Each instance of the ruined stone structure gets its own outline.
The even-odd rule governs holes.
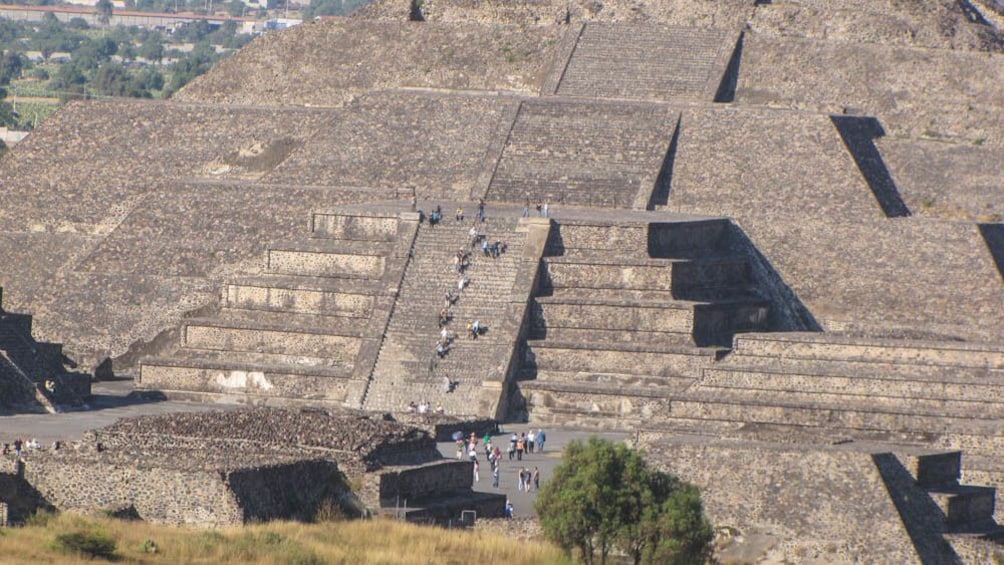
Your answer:
[[[456,520],[463,510],[472,510],[482,517],[501,517],[506,497],[472,492],[473,476],[469,461],[442,460],[432,436],[425,430],[356,413],[257,408],[128,418],[88,433],[84,440],[58,450],[31,451],[19,461],[4,457],[13,466],[0,472],[0,495],[12,502],[21,520],[30,508],[45,506],[88,512],[99,510],[124,513],[157,523],[219,526],[274,519],[314,519],[320,512],[341,511],[345,516],[387,512],[409,520],[442,521]]]
[[[61,343],[38,343],[32,336],[32,319],[30,315],[7,312],[2,308],[3,289],[0,287],[0,410],[30,411],[43,410],[54,413],[62,408],[83,406],[85,398],[90,395],[90,378],[88,374],[68,370],[64,363]]]
[[[341,405],[385,412],[425,399],[454,415],[771,443],[807,453],[830,443],[877,442],[895,453],[965,453],[964,483],[991,487],[1001,482],[1004,361],[1004,200],[998,164],[1004,161],[1003,35],[987,2],[860,0],[593,2],[385,1],[374,2],[349,19],[308,24],[263,37],[165,102],[94,101],[69,105],[4,157],[0,274],[12,308],[33,314],[38,338],[63,342],[69,356],[88,368],[111,358],[116,372],[136,375],[138,386],[179,398],[276,405]],[[452,350],[441,360],[435,351],[443,294],[458,282],[452,258],[460,247],[470,250],[469,283],[451,309]],[[508,248],[499,258],[486,257],[467,240],[471,225]],[[464,337],[466,323],[478,318],[489,330],[476,341]],[[473,222],[479,198],[487,200],[488,221]],[[426,221],[436,205],[444,211],[439,226]],[[993,530],[982,514],[973,530]],[[826,454],[819,465],[843,465]]]

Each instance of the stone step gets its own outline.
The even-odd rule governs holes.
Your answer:
[[[276,311],[367,318],[371,315],[375,297],[384,290],[376,281],[353,279],[328,279],[317,277],[305,277],[265,275],[238,279],[228,283],[223,292],[223,303],[224,307],[252,310]]]
[[[732,288],[748,288],[752,282],[751,271],[747,260],[742,257],[727,257],[701,261],[680,259],[676,260],[644,258],[629,260],[611,252],[588,250],[572,250],[563,256],[547,258],[545,262],[550,286],[554,288],[619,289],[629,289],[637,291],[671,291],[684,292],[688,290],[725,287]]]
[[[946,417],[963,418],[972,413],[972,418],[994,420],[1004,417],[1004,403],[990,401],[916,397],[907,397],[883,394],[879,391],[869,392],[836,391],[826,392],[820,390],[806,391],[795,386],[782,387],[778,386],[762,388],[708,385],[702,380],[694,390],[714,394],[728,395],[732,399],[743,398],[759,402],[776,402],[780,405],[793,406],[846,405],[934,417]]]
[[[771,334],[745,334],[735,338],[734,349],[738,355],[751,355],[775,357],[809,359],[830,359],[842,361],[875,361],[908,364],[924,364],[995,369],[1004,369],[1004,348],[998,346],[981,344],[966,344],[951,342],[924,342],[854,338],[818,333],[775,333]]]
[[[701,380],[702,386],[723,388],[790,391],[799,391],[809,394],[844,394],[893,398],[908,398],[980,403],[1004,403],[1004,390],[999,382],[968,382],[958,383],[946,382],[940,379],[913,379],[906,375],[895,378],[880,376],[872,377],[865,373],[860,373],[856,376],[837,375],[751,368],[713,367],[704,370]]]
[[[631,394],[638,390],[651,389],[658,391],[662,394],[674,392],[680,392],[690,387],[696,380],[688,377],[648,375],[617,372],[573,371],[558,371],[542,370],[521,373],[520,381],[535,386],[545,386],[571,384],[576,385],[604,385],[619,388],[627,394]]]
[[[549,328],[556,327],[615,329],[626,330],[635,329],[643,331],[663,331],[679,333],[690,333],[694,326],[694,310],[692,304],[673,302],[664,304],[648,303],[641,304],[605,303],[599,299],[591,300],[556,297],[536,297],[534,306],[535,316]]]
[[[149,390],[184,391],[193,393],[266,395],[270,397],[283,397],[307,400],[343,401],[351,371],[321,367],[286,365],[269,365],[249,363],[240,363],[228,360],[208,360],[195,357],[187,358],[180,354],[169,358],[147,358],[142,362],[137,388]]]
[[[958,432],[1000,429],[1001,421],[993,419],[974,419],[971,414],[959,416],[915,411],[906,411],[865,402],[852,403],[845,399],[835,402],[810,402],[804,398],[787,403],[771,394],[764,398],[753,398],[746,394],[720,390],[709,391],[692,389],[683,397],[674,399],[670,416],[687,418],[765,424],[796,423],[801,426],[824,428],[832,430],[855,430],[893,432],[899,433],[908,432],[928,433],[932,430]]]
[[[816,374],[832,376],[852,376],[857,375],[877,378],[936,381],[948,384],[1004,385],[1004,370],[990,369],[983,367],[963,367],[948,365],[907,364],[883,360],[850,360],[783,358],[746,355],[737,355],[733,352],[722,360],[723,368],[734,367],[740,370],[750,369],[803,374]]]
[[[396,240],[398,236],[399,217],[395,215],[349,215],[337,213],[315,212],[311,216],[311,234],[315,237],[349,240],[379,241],[388,242]]]
[[[228,350],[217,350],[194,347],[185,347],[178,350],[177,354],[185,357],[222,363],[235,363],[239,365],[264,365],[274,367],[317,368],[336,370],[348,375],[354,366],[355,358],[346,355],[338,356],[325,356],[293,353]]]
[[[548,406],[542,404],[530,406],[528,423],[532,425],[549,428],[580,429],[602,431],[612,431],[635,430],[645,422],[641,413],[623,412],[617,408],[602,407],[598,405],[583,409],[578,406]]]
[[[333,240],[317,240],[299,241],[270,243],[266,255],[266,269],[269,273],[286,275],[343,277],[376,279],[383,275],[387,258],[393,250],[393,244],[359,241]]]
[[[651,331],[639,331],[615,329],[578,328],[552,327],[538,319],[532,319],[528,334],[528,339],[539,340],[549,339],[564,342],[649,344],[657,345],[664,344],[672,344],[684,346],[696,346],[691,332]]]
[[[221,327],[275,331],[287,330],[297,333],[305,333],[335,335],[355,337],[366,335],[371,332],[363,319],[279,311],[253,311],[225,308],[215,317],[189,318],[183,320],[183,325],[193,324]]]
[[[652,399],[664,399],[668,401],[668,391],[655,389],[647,387],[639,387],[627,389],[617,383],[558,381],[521,381],[520,388],[525,396],[531,397],[531,404],[535,404],[533,394],[538,393],[559,393],[555,395],[549,395],[547,400],[542,403],[549,406],[573,404],[577,394],[587,402],[595,405],[603,400],[617,404],[626,399],[630,399],[642,402]]]
[[[717,353],[716,349],[666,344],[628,344],[624,343],[586,344],[575,342],[559,342],[552,340],[528,340],[529,352],[522,366],[539,370],[615,372],[624,372],[629,369],[632,373],[648,375],[697,377],[701,369],[711,365],[715,360]]]
[[[346,345],[351,345],[373,331],[362,319],[282,312],[234,310],[225,309],[216,317],[182,319],[182,345],[209,349],[255,351],[260,349],[277,352],[281,349],[315,350],[325,344],[341,349]]]

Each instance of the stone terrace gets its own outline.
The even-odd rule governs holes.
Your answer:
[[[220,526],[280,518],[310,520],[328,499],[351,515],[406,501],[405,507],[395,511],[409,519],[456,521],[464,510],[475,510],[479,516],[499,517],[504,503],[504,496],[471,492],[472,478],[469,462],[442,460],[432,436],[424,430],[356,413],[332,413],[316,410],[294,412],[271,409],[253,409],[126,418],[111,426],[89,432],[83,441],[56,451],[41,450],[25,456],[23,480],[48,503],[61,510],[73,509],[88,512],[110,509],[132,511],[143,519],[160,523]]]
[[[837,114],[845,112],[877,116],[884,129],[892,136],[921,137],[1004,145],[1003,94],[993,86],[1004,81],[1004,55],[836,42],[791,38],[779,38],[753,34],[745,42],[735,101],[744,105],[781,106]]]
[[[889,46],[906,46],[961,50],[993,51],[1000,52],[1004,47],[1004,38],[995,28],[969,21],[958,2],[942,0],[916,0],[909,2],[899,2],[895,0],[867,0],[834,2],[830,0],[799,0],[764,4],[755,11],[750,27],[756,34],[799,37],[856,43],[876,43]]]
[[[999,190],[999,163],[1004,162],[1004,147],[947,143],[934,140],[908,140],[888,138],[879,139],[877,143],[906,205],[915,216],[982,222],[1000,221],[1004,216],[1004,191]]]
[[[4,231],[0,232],[0,277],[4,280],[9,308],[33,313],[39,339],[64,341],[69,354],[84,366],[94,366],[107,356],[118,357],[155,339],[184,313],[205,306],[217,283],[261,252],[267,239],[287,237],[303,225],[310,210],[343,202],[398,197],[394,191],[368,192],[349,188],[250,184],[280,162],[316,130],[331,126],[333,112],[301,109],[222,108],[153,102],[147,103],[120,102],[74,103],[59,111],[59,125],[43,125],[5,159],[0,181],[9,198],[0,213]],[[210,182],[189,180],[199,176],[215,179]]]
[[[657,465],[700,487],[705,510],[715,526],[735,528],[718,556],[722,561],[750,562],[850,563],[860,559],[876,563],[985,563],[987,547],[977,547],[947,535],[960,527],[946,519],[949,496],[979,506],[993,491],[954,486],[926,491],[917,481],[925,476],[931,462],[944,473],[948,485],[957,484],[958,455],[894,445],[784,446],[753,442],[721,441],[642,434],[640,445]],[[976,532],[985,531],[985,523],[972,524]]]
[[[701,379],[673,406],[672,415],[716,421],[744,422],[796,429],[825,428],[826,433],[843,437],[898,436],[925,443],[938,434],[945,434],[944,442],[958,434],[997,436],[1004,417],[1004,401],[997,392],[1004,381],[1004,348],[953,343],[849,338],[823,334],[788,333],[772,335],[745,334],[736,336],[733,351],[722,363],[704,370]],[[992,445],[967,447],[967,454],[992,457],[1000,455]]]
[[[898,337],[998,341],[1002,339],[1004,293],[995,263],[975,225],[884,217],[875,197],[827,118],[775,110],[729,110],[685,111],[674,165],[669,201],[671,210],[693,213],[714,213],[734,217],[758,250],[825,329]]]
[[[62,344],[39,342],[32,336],[32,319],[30,315],[12,313],[4,310],[2,302],[3,290],[0,286],[0,408],[41,409],[51,412],[56,412],[66,408],[82,406],[91,392],[90,375],[67,370],[63,363]],[[54,388],[50,389],[46,386],[50,381]]]
[[[488,181],[480,179],[496,160],[506,133],[511,126],[518,101],[514,98],[498,96],[409,92],[382,92],[362,96],[339,112],[340,118],[329,127],[318,129],[305,144],[288,159],[265,176],[265,182],[286,183],[291,181],[311,185],[362,186],[389,189],[414,186],[420,198],[443,198],[453,200],[466,200],[474,190],[482,194]]]
[[[369,375],[393,299],[393,290],[398,286],[417,228],[417,217],[401,221],[398,215],[362,214],[351,216],[319,213],[312,216],[310,238],[268,244],[263,275],[234,279],[226,286],[219,315],[182,320],[180,346],[167,358],[145,358],[138,384],[142,388],[164,390],[173,395],[213,398],[219,394],[261,402],[294,402],[307,400],[342,403],[352,394],[350,381],[357,372],[356,381]]]
[[[490,199],[522,203],[528,197],[535,203],[549,198],[552,203],[583,206],[632,207],[638,199],[647,203],[668,148],[677,114],[663,106],[640,104],[627,105],[598,102],[560,101],[550,99],[546,101],[524,100],[510,132],[487,193]]]
[[[308,410],[295,411],[265,408],[195,413],[181,413],[127,418],[93,432],[95,441],[114,446],[147,441],[160,441],[161,436],[182,441],[204,441],[245,442],[280,451],[297,448],[350,454],[369,470],[406,460],[416,463],[438,458],[434,439],[426,432],[417,428],[375,418],[361,413]]]
[[[719,220],[664,223],[610,224],[574,221],[561,222],[550,240],[542,291],[535,299],[519,387],[533,422],[583,426],[612,426],[625,429],[656,420],[668,411],[669,398],[687,389],[716,356],[714,345],[728,344],[734,331],[768,328],[768,302],[758,295],[746,257],[729,252],[729,223]]]
[[[586,23],[557,88],[557,95],[577,97],[667,100],[681,99],[711,101],[720,82],[737,36],[728,30],[641,25]]]
[[[266,34],[207,74],[196,79],[176,95],[177,100],[230,104],[252,104],[314,106],[341,106],[363,92],[404,87],[515,92],[535,95],[550,65],[563,30],[558,27],[524,27],[497,25],[365,21],[357,19],[332,20],[295,27],[278,34]]]
[[[585,21],[614,22],[654,22],[677,26],[738,29],[753,12],[754,0],[723,0],[695,3],[689,0],[630,1],[614,0],[599,4],[585,0],[567,2],[555,0],[493,0],[489,1],[467,0],[425,0],[420,7],[420,13],[427,22],[489,22],[525,25],[529,24],[548,25]],[[397,0],[379,0],[363,7],[353,13],[353,17],[364,19],[386,19],[404,21],[411,15],[408,3]]]

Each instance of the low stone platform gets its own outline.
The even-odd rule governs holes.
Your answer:
[[[420,429],[360,413],[305,410],[252,409],[133,417],[88,433],[83,440],[62,447],[29,452],[22,456],[19,488],[1,494],[20,508],[27,503],[27,493],[37,493],[36,504],[90,512],[127,509],[145,520],[161,523],[217,526],[273,519],[310,519],[326,505],[332,505],[350,516],[375,512],[402,499],[422,503],[423,517],[457,521],[464,510],[476,510],[479,516],[498,517],[503,511],[504,497],[472,494],[470,464],[440,458],[433,436]],[[0,471],[0,482],[10,479],[11,470]]]

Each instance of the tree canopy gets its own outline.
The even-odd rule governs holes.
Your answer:
[[[588,442],[573,442],[566,447],[562,462],[556,469],[552,479],[541,490],[535,504],[545,535],[569,554],[575,551],[583,563],[594,564],[598,552],[600,563],[606,563],[611,552],[615,550],[630,557],[635,564],[683,564],[703,563],[713,534],[711,526],[704,514],[698,489],[672,475],[650,468],[640,453],[626,445],[591,437]]]

